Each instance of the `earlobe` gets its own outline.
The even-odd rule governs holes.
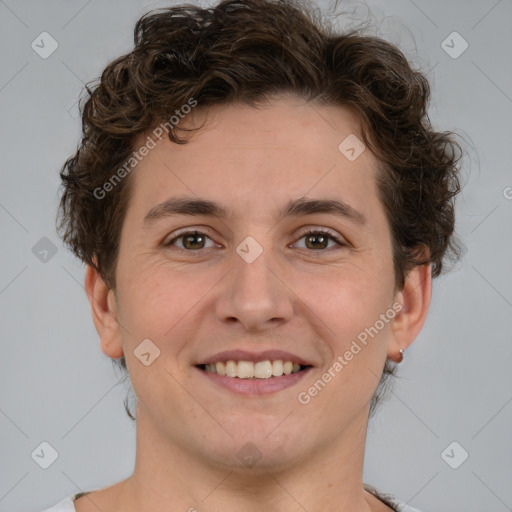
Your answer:
[[[85,288],[91,307],[93,321],[100,338],[100,347],[104,354],[111,358],[119,358],[124,355],[118,319],[118,315],[116,301],[113,290],[109,289],[97,270],[93,266],[88,265],[86,270],[85,281]]]
[[[400,310],[394,318],[392,325],[392,337],[391,342],[388,346],[388,358],[396,362],[400,362],[402,357],[400,350],[404,351],[416,338],[424,325],[430,304],[431,296],[431,264],[417,265],[407,274],[402,291],[397,296],[395,300],[401,304]]]

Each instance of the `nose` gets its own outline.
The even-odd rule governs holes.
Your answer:
[[[263,331],[271,328],[275,328],[291,319],[294,311],[293,302],[293,294],[286,284],[283,274],[269,250],[265,250],[256,260],[249,263],[237,254],[233,254],[233,268],[222,282],[220,292],[217,297],[215,310],[217,318],[223,323],[240,324],[248,331]]]

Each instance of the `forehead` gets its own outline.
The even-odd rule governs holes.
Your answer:
[[[178,126],[185,128],[201,128],[196,132],[184,135],[189,141],[183,145],[172,143],[165,135],[137,166],[131,177],[133,190],[131,209],[148,208],[172,195],[201,196],[225,203],[245,214],[258,215],[264,208],[260,205],[279,204],[301,196],[321,197],[338,193],[355,201],[362,202],[365,195],[376,194],[374,177],[377,163],[372,154],[362,146],[359,120],[351,110],[345,107],[321,105],[293,97],[286,97],[255,108],[244,104],[233,104],[193,110],[181,120]],[[151,131],[138,138],[135,147],[143,145]]]
[[[201,128],[190,142],[199,147],[207,148],[209,154],[226,153],[236,154],[237,150],[241,153],[253,150],[258,152],[262,150],[284,150],[292,148],[301,154],[321,161],[323,153],[330,154],[330,150],[339,151],[340,137],[344,138],[350,135],[356,136],[361,139],[359,118],[349,107],[323,105],[292,96],[285,96],[254,107],[246,104],[238,103],[195,109],[178,121],[178,128]],[[176,145],[174,149],[176,154],[187,150],[185,146]],[[190,150],[188,157],[193,156]]]

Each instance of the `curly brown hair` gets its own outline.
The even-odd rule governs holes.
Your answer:
[[[238,102],[254,106],[269,100],[272,96],[289,93],[319,104],[345,106],[355,111],[360,119],[363,141],[379,161],[378,183],[380,196],[391,228],[397,289],[402,289],[407,272],[416,265],[431,263],[433,278],[441,273],[444,259],[458,255],[459,247],[454,237],[454,198],[460,189],[458,174],[462,150],[451,132],[434,132],[427,114],[430,92],[429,83],[421,72],[413,69],[399,49],[384,40],[354,30],[338,34],[310,7],[295,0],[224,0],[214,7],[206,9],[188,4],[150,12],[142,17],[135,26],[133,51],[109,63],[96,85],[87,88],[89,96],[82,108],[82,139],[76,153],[66,161],[61,171],[63,187],[58,219],[58,229],[64,241],[81,260],[97,269],[108,286],[115,290],[115,271],[122,224],[130,196],[130,178],[119,180],[99,200],[96,193],[133,154],[135,138],[169,119],[174,112],[193,98],[199,107]],[[169,129],[168,136],[174,143],[185,144],[187,139],[178,135],[178,129]],[[395,368],[386,363],[380,388]],[[372,411],[377,401],[379,389],[372,404]]]

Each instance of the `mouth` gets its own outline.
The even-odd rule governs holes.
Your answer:
[[[252,353],[238,350],[236,351],[224,352],[208,359],[195,366],[203,375],[211,381],[233,392],[244,395],[262,395],[279,391],[294,385],[313,369],[313,365],[297,356],[289,353],[275,350],[257,353]]]
[[[298,373],[310,367],[310,365],[302,365],[289,360],[277,359],[279,360],[265,360],[256,362],[243,360],[235,361],[237,360],[219,361],[215,363],[197,365],[197,367],[207,373],[216,374],[230,378],[245,379],[270,379]]]

